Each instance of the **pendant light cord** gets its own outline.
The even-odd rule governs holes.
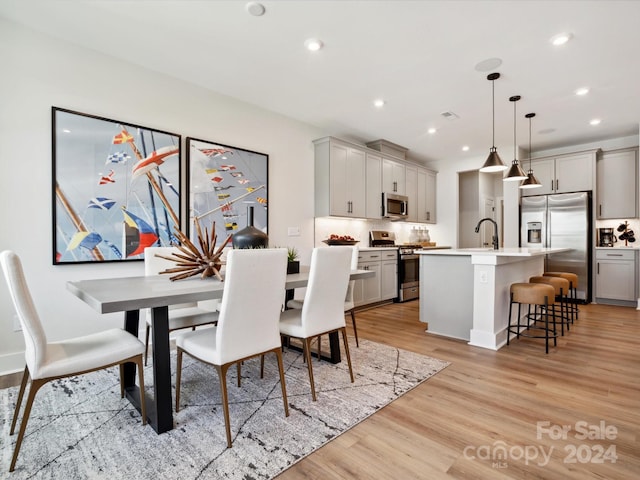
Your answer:
[[[513,102],[514,106],[514,160],[518,159],[517,158],[516,153],[516,101]]]
[[[530,166],[529,170],[531,171],[532,170],[531,165],[532,152],[531,149],[531,120],[532,116],[529,116],[529,162]]]
[[[492,147],[495,148],[495,80],[492,80]]]

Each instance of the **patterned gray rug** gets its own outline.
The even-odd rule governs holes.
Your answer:
[[[300,353],[285,350],[284,359],[290,416],[284,416],[275,355],[265,357],[265,379],[259,379],[259,358],[245,362],[242,372],[242,388],[237,388],[235,367],[229,370],[228,381],[233,448],[227,450],[218,379],[214,369],[184,356],[181,411],[175,415],[176,429],[158,436],[149,426],[142,427],[139,415],[126,400],[120,398],[117,368],[51,383],[42,388],[37,396],[14,473],[7,474],[16,435],[9,437],[9,429],[19,387],[0,390],[1,451],[0,478],[21,479],[86,479],[90,478],[129,479],[270,479],[447,366],[446,362],[361,339],[360,348],[351,348],[356,381],[350,384],[346,362],[337,365],[313,360],[318,402],[311,402],[307,370]],[[153,378],[151,370],[147,367],[144,380],[150,384]]]

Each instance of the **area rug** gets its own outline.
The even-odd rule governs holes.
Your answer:
[[[318,402],[311,401],[307,369],[300,353],[289,349],[284,352],[285,376],[291,416],[285,418],[275,356],[266,356],[264,379],[259,377],[259,358],[245,362],[242,371],[242,386],[238,388],[235,368],[229,369],[228,380],[233,448],[227,450],[218,379],[214,369],[185,356],[183,365],[181,409],[174,417],[175,430],[159,435],[149,426],[142,427],[139,415],[127,401],[120,398],[117,368],[52,382],[41,389],[37,395],[15,470],[10,476],[8,470],[16,435],[8,436],[18,390],[18,386],[0,390],[1,450],[0,477],[14,479],[87,479],[91,478],[128,479],[270,479],[446,367],[447,362],[361,339],[360,348],[350,348],[356,379],[351,384],[346,362],[334,365],[326,361],[313,361]],[[154,377],[148,366],[145,370],[145,381],[150,385]],[[175,354],[172,365],[175,385]]]

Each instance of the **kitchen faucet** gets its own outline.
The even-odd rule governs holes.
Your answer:
[[[498,251],[499,247],[498,232],[498,227],[496,222],[492,219],[488,217],[481,219],[478,223],[475,228],[475,233],[479,233],[480,228],[481,224],[485,221],[489,221],[493,223],[494,229],[494,234],[492,238],[493,249]]]

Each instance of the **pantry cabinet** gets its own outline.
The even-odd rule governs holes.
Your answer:
[[[338,216],[343,217],[366,218],[366,160],[364,148],[358,148],[346,142],[340,141],[331,137],[327,137],[314,142],[315,146],[315,206],[316,216]]]
[[[419,167],[406,165],[406,194],[408,198],[409,210],[408,221],[420,223],[436,223],[436,173]]]
[[[382,218],[382,155],[368,151],[366,153],[366,180],[365,184],[366,194],[366,208],[365,217],[371,219],[378,219]]]
[[[596,214],[598,219],[638,218],[638,148],[603,152],[596,161]]]
[[[596,252],[596,296],[596,302],[599,303],[635,306],[638,296],[637,292],[638,264],[638,250],[614,248],[598,248]]]
[[[574,192],[581,191],[591,191],[594,187],[595,162],[597,150],[581,152],[531,160],[531,166],[542,187],[533,189],[525,189],[521,190],[523,196]]]

